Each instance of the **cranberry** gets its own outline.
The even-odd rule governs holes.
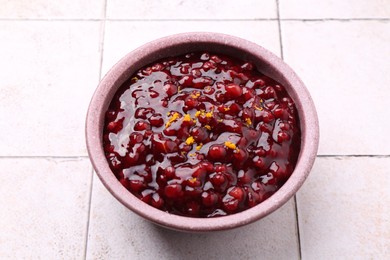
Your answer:
[[[261,147],[262,148],[259,148],[255,150],[254,151],[254,152],[257,156],[264,157],[266,154],[267,153],[265,149]]]
[[[149,121],[151,126],[154,127],[161,127],[164,123],[163,118],[162,120],[161,115],[155,115],[151,116],[148,120]]]
[[[114,153],[110,153],[106,156],[110,164],[110,167],[116,170],[120,170],[121,168],[121,162]]]
[[[218,102],[223,103],[224,103],[226,99],[225,95],[222,91],[218,90],[217,92],[216,90],[215,97],[215,98]]]
[[[224,192],[226,189],[228,184],[228,180],[227,179],[223,173],[214,173],[210,175],[210,182],[212,183],[214,190],[218,191],[219,192]]]
[[[260,201],[260,195],[252,191],[249,191],[247,197],[247,203],[248,207],[251,207],[249,208],[256,206]]]
[[[256,80],[255,80],[253,84],[253,88],[257,88],[262,87],[265,85],[265,81],[262,79],[258,79]]]
[[[202,193],[202,204],[207,207],[210,207],[214,205],[218,202],[218,196],[215,192],[211,191],[207,191]]]
[[[161,106],[164,107],[168,107],[168,101],[164,99],[163,98],[160,102]]]
[[[148,92],[150,93],[150,97],[152,98],[156,98],[160,95],[159,94],[157,91],[151,90]]]
[[[186,97],[188,98],[186,99],[184,104],[186,105],[188,109],[192,109],[196,107],[197,106],[199,102],[198,101],[195,97],[189,96],[190,97]]]
[[[243,91],[242,92],[242,88],[238,85],[234,84],[229,84],[225,86],[226,93],[226,97],[227,96],[231,99],[237,98],[241,96]]]
[[[285,122],[281,122],[279,125],[280,129],[283,130],[287,131],[290,130],[290,125],[289,124]]]
[[[184,74],[189,74],[190,70],[191,70],[191,66],[189,64],[185,64],[181,66],[180,69],[180,73],[186,75]]]
[[[162,208],[164,204],[164,200],[162,199],[158,193],[154,193],[151,200],[151,205],[156,208],[160,209]]]
[[[212,145],[209,150],[208,152],[208,156],[211,160],[216,161],[218,161],[224,159],[226,155],[226,149],[221,145]]]
[[[208,61],[204,63],[202,67],[205,71],[207,71],[211,69],[215,69],[216,67],[215,63]]]
[[[244,200],[244,196],[245,196],[244,190],[240,187],[239,187],[235,186],[237,187],[232,187],[228,190],[228,194],[239,201],[240,201]]]
[[[207,86],[209,87],[206,86],[203,91],[204,94],[208,95],[212,95],[215,91],[215,89],[214,88]]]
[[[263,96],[263,97],[268,99],[271,98],[275,98],[276,93],[273,87],[269,86],[268,85],[265,89]]]
[[[139,163],[140,157],[140,153],[137,152],[142,152],[142,151],[145,146],[146,145],[141,144],[137,144],[132,148],[130,153],[126,154],[126,155],[122,160],[123,164],[127,167],[138,165],[136,164]],[[140,148],[142,149],[139,149]]]
[[[243,70],[248,70],[249,71],[253,70],[253,66],[252,63],[246,62],[248,63],[244,63],[242,66],[241,64],[241,67]]]
[[[247,160],[249,156],[247,151],[244,149],[240,149],[234,153],[233,157],[234,157],[233,163],[237,169],[244,165]]]
[[[222,173],[227,171],[227,169],[226,165],[222,164],[216,164],[215,166],[215,170],[216,172],[220,172]]]
[[[225,196],[222,200],[223,204],[225,210],[229,212],[233,212],[237,211],[239,207],[241,202],[244,201],[246,196],[244,191],[243,188],[237,187],[238,186],[234,186],[230,188],[229,188],[226,195]]]
[[[201,143],[205,141],[208,137],[207,129],[199,127],[193,127],[190,132],[191,134],[194,138],[197,143]]]
[[[171,153],[176,152],[178,151],[178,147],[176,143],[173,141],[172,140],[163,138],[159,135],[157,135],[155,134],[152,139],[152,145],[155,153]]]
[[[195,215],[199,214],[200,207],[199,203],[198,203],[195,201],[191,201],[186,204],[187,212],[186,210],[187,214],[194,216],[197,216]]]
[[[247,101],[255,97],[255,91],[245,87],[243,87],[243,98],[246,102]]]
[[[210,57],[210,61],[211,60],[216,63],[221,63],[222,61],[223,60],[219,57],[220,56],[214,55]]]
[[[144,140],[143,135],[137,132],[134,132],[130,134],[129,139],[130,137],[129,143],[130,145],[134,145],[138,143],[140,143]]]
[[[207,161],[205,161],[201,163],[201,165],[206,171],[210,173],[213,172],[214,168],[214,165],[211,163]]]
[[[135,112],[135,118],[144,119],[146,119],[153,115],[155,112],[155,110],[154,109],[149,107],[150,108],[146,108],[142,107],[143,108],[138,108]]]
[[[190,186],[190,185],[185,186],[184,191],[184,197],[189,198],[196,199],[194,198],[199,198],[202,192],[202,189],[198,186],[200,186],[200,183],[199,181],[192,182],[193,181],[188,181],[188,184],[195,184],[193,183],[197,182],[199,185],[194,185]]]
[[[141,192],[141,195],[140,200],[143,201],[143,202],[151,205],[152,195],[151,193],[145,193],[145,190]]]
[[[148,67],[146,68],[141,71],[142,75],[147,76],[151,75],[153,71],[151,67]]]
[[[167,185],[164,190],[164,193],[167,198],[174,199],[174,200],[180,198],[182,195],[183,194],[182,187],[180,184],[169,184],[171,185]]]
[[[184,76],[179,80],[179,84],[183,87],[191,87],[192,85],[193,80],[193,76]]]
[[[287,97],[283,97],[281,101],[282,103],[287,105],[289,108],[293,108],[294,106],[294,102],[290,99],[292,98]]]
[[[285,116],[286,118],[285,114],[286,116],[286,111],[284,109],[280,108],[276,108],[273,112],[275,117],[278,118],[282,118],[286,119]],[[288,118],[288,113],[287,116]]]
[[[195,88],[199,88],[203,89],[204,87],[209,86],[213,84],[213,80],[209,77],[200,77],[193,80],[193,87]]]
[[[140,131],[147,130],[151,129],[150,124],[144,121],[138,121],[134,126],[134,130],[136,131]]]
[[[199,78],[202,74],[201,70],[196,68],[191,71],[193,77],[195,78]]]
[[[272,113],[268,112],[265,111],[263,114],[263,120],[265,123],[269,123],[273,121],[274,119],[274,115],[273,117]]]
[[[224,119],[226,120],[222,120],[219,124],[220,125],[219,127],[223,130],[235,133],[241,133],[242,131],[242,122],[230,119]]]
[[[151,68],[151,69],[153,72],[160,71],[164,69],[164,66],[162,64],[158,63],[154,64]]]
[[[114,122],[114,121],[111,122],[107,124],[107,130],[114,133],[118,133],[123,128],[123,124],[124,118],[119,120]]]
[[[169,97],[173,96],[173,95],[177,94],[178,90],[177,86],[176,85],[171,83],[168,83],[164,85],[164,90]]]
[[[235,78],[234,82],[240,82],[244,84],[249,80],[248,76],[246,74],[242,73],[238,73],[235,71],[231,71],[230,73],[233,78]],[[238,81],[235,79],[239,79]]]
[[[241,116],[244,121],[248,121],[248,118],[251,122],[252,121],[254,116],[254,112],[253,109],[245,108],[241,111],[241,113],[242,111]]]
[[[251,169],[246,171],[242,170],[239,170],[238,173],[238,182],[242,184],[249,184],[253,181],[253,177],[255,176],[256,171]]]
[[[140,180],[131,180],[131,181],[127,179],[121,179],[120,181],[122,185],[126,187],[126,188],[134,191],[137,192],[144,188],[144,183]]]
[[[117,116],[117,112],[113,110],[108,110],[105,115],[106,121],[115,121],[115,120]]]
[[[277,141],[280,143],[286,141],[288,141],[290,138],[290,136],[288,135],[289,134],[283,131],[280,131],[277,135]]]
[[[175,177],[175,168],[171,166],[167,167],[164,171],[164,172],[167,178],[172,179]]]
[[[260,169],[264,169],[265,165],[264,160],[257,155],[257,157],[256,155],[253,159],[253,162],[256,167]]]
[[[205,61],[210,59],[210,57],[209,53],[203,53],[202,55],[201,53],[200,60],[201,60]]]
[[[227,113],[232,115],[236,115],[243,109],[240,107],[241,106],[235,103],[231,104],[228,108]]]
[[[102,138],[104,151],[110,168],[124,187],[145,203],[166,212],[193,217],[217,217],[236,213],[255,206],[270,197],[287,181],[294,169],[299,154],[300,140],[299,118],[294,103],[282,85],[257,71],[252,63],[238,60],[221,54],[207,53],[189,53],[182,56],[160,60],[137,71],[119,88],[106,112]]]

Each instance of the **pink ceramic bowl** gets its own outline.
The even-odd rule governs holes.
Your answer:
[[[249,41],[228,35],[212,33],[185,33],[159,39],[144,45],[128,54],[115,65],[102,80],[92,98],[87,115],[86,126],[86,140],[90,159],[97,174],[105,186],[121,203],[134,212],[148,220],[162,226],[177,230],[197,232],[229,229],[241,226],[263,218],[283,205],[298,191],[308,175],[315,160],[318,146],[319,136],[318,120],[315,108],[309,93],[302,82],[289,66],[273,54],[260,46]],[[297,164],[293,173],[286,183],[271,197],[258,205],[242,212],[226,216],[214,218],[194,218],[175,215],[164,212],[146,204],[137,198],[122,186],[110,169],[104,154],[102,142],[102,136],[105,113],[115,93],[125,80],[129,78],[136,70],[159,59],[197,51],[205,51],[221,53],[245,60],[251,60],[261,72],[275,79],[284,85],[297,107],[301,126],[301,148]]]

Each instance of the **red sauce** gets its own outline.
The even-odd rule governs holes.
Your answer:
[[[103,139],[105,153],[111,169],[122,184],[138,198],[156,208],[175,214],[194,217],[214,217],[236,213],[252,207],[267,199],[285,183],[292,173],[297,160],[300,148],[300,136],[299,121],[294,103],[281,84],[257,71],[251,63],[238,60],[224,55],[204,53],[192,53],[185,55],[161,60],[139,70],[119,88],[112,101],[106,114]]]

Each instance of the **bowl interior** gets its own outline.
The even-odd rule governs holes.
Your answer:
[[[149,43],[128,54],[111,69],[100,83],[92,99],[87,116],[86,135],[88,151],[92,162],[99,177],[110,192],[127,207],[138,214],[155,223],[170,228],[185,231],[206,231],[227,229],[247,224],[263,217],[277,209],[295,194],[309,173],[316,155],[318,144],[318,122],[316,112],[309,93],[303,83],[285,63],[273,54],[261,47],[255,44],[242,39],[226,35],[211,33],[191,33],[171,36]],[[254,63],[259,71],[281,83],[295,102],[300,120],[301,134],[301,149],[295,169],[288,181],[273,195],[267,200],[252,208],[236,214],[215,218],[193,218],[174,215],[158,210],[141,201],[123,187],[111,171],[104,155],[102,142],[104,118],[105,113],[114,95],[120,86],[137,70],[155,61],[160,59],[198,51],[205,51],[223,54]]]

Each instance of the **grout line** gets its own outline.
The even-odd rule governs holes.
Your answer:
[[[338,21],[342,22],[347,21],[390,21],[390,18],[284,18],[279,20],[286,21],[293,21],[312,22],[310,21],[316,22],[320,21],[321,22],[334,21]]]
[[[105,0],[104,5],[104,19],[102,22],[102,29],[100,37],[100,43],[99,47],[100,51],[100,62],[99,77],[99,81],[101,80],[102,72],[103,58],[104,50],[105,34],[106,24],[106,20],[107,2],[109,0]]]
[[[92,197],[93,188],[94,180],[94,170],[92,166],[91,175],[91,179],[90,184],[89,199],[87,225],[84,252],[84,259],[87,259],[88,248],[89,242],[89,233],[91,218]],[[109,0],[105,0],[104,3],[104,9],[102,25],[100,39],[99,47],[100,51],[100,59],[99,78],[99,82],[101,79],[102,74],[103,56],[104,52],[105,32],[106,26],[107,6],[107,1]]]
[[[63,22],[67,21],[68,22],[77,21],[75,22],[101,21],[126,22],[175,22],[173,21],[182,22],[195,22],[193,21],[202,22],[224,22],[235,21],[239,22],[250,21],[290,21],[313,22],[317,22],[338,21],[342,22],[349,21],[390,21],[390,18],[264,18],[242,19],[239,18],[235,19],[179,19],[131,19],[111,18],[105,19],[93,18],[89,19],[75,18],[38,18],[0,18],[0,21],[19,21],[23,22],[28,21],[35,21],[39,22],[42,21]]]
[[[317,155],[317,158],[390,158],[390,155],[368,155],[360,154],[356,154],[354,155]]]
[[[135,22],[139,21],[146,22],[170,22],[174,21],[185,22],[230,22],[235,21],[239,22],[250,21],[275,21],[278,19],[276,18],[254,18],[250,19],[240,18],[236,18],[228,19],[230,18],[224,19],[209,19],[203,18],[183,19],[127,19],[115,18],[111,18],[107,20],[109,21],[122,22],[134,21]]]
[[[279,4],[279,0],[276,0],[277,12],[278,29],[279,38],[280,46],[280,51],[281,59],[284,60],[283,46],[282,31],[281,26],[280,13]]]
[[[300,234],[299,217],[298,208],[297,197],[298,196],[294,195],[294,206],[296,222],[297,241],[298,251],[298,259],[302,259],[302,254],[301,239]],[[281,26],[280,11],[280,7],[279,0],[276,0],[277,13],[278,23],[278,30],[280,45],[280,49],[281,59],[284,60],[283,43],[282,30]]]
[[[61,156],[43,155],[33,156],[35,155],[29,156],[14,156],[10,155],[12,156],[0,156],[0,159],[87,159],[90,157],[88,156]],[[380,154],[376,155],[366,154],[344,154],[336,155],[338,154],[333,155],[327,154],[316,155],[317,158],[390,158],[390,154],[384,154],[380,155]]]
[[[86,156],[48,156],[42,155],[44,156],[0,156],[0,159],[86,159],[90,157]]]
[[[178,21],[187,22],[200,21],[198,22],[207,21],[214,22],[237,21],[276,21],[278,18],[249,18],[251,19],[243,18],[236,18],[228,19],[230,18],[222,19],[195,18],[191,19],[162,19],[159,18],[155,19],[152,18],[148,19],[144,19],[138,18],[140,19],[114,18],[103,18],[105,19],[93,18],[89,19],[75,18],[65,19],[67,18],[52,18],[54,19],[46,18],[0,18],[0,21],[101,21],[105,20],[105,21],[128,22],[165,22]]]
[[[19,21],[23,22],[28,21],[36,22],[34,21],[41,22],[39,21],[54,22],[74,22],[72,21],[79,22],[86,22],[90,21],[97,22],[95,21],[100,21],[103,19],[95,18],[86,19],[80,18],[0,18],[0,21]]]
[[[90,222],[91,215],[92,199],[92,195],[94,179],[94,170],[92,166],[91,172],[90,185],[89,194],[87,219],[86,232],[85,242],[84,253],[84,259],[87,259],[88,247],[89,236]]]
[[[299,259],[302,259],[301,239],[300,233],[299,222],[299,217],[298,208],[297,197],[298,196],[294,195],[294,204],[295,208],[296,226],[298,242],[298,253]]]

